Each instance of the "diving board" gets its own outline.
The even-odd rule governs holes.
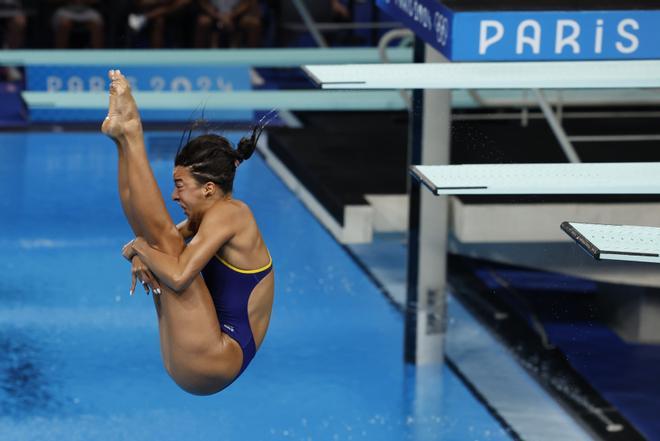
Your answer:
[[[546,194],[660,194],[660,161],[647,163],[586,163],[570,164],[566,163],[552,164],[484,164],[425,166],[412,166],[409,172],[435,194],[467,195]]]
[[[100,66],[123,68],[130,66],[241,66],[264,67],[298,67],[303,64],[381,63],[380,53],[374,48],[330,48],[326,49],[312,48],[280,49],[232,49],[228,50],[208,49],[164,50],[43,50],[0,50],[0,65],[24,66],[33,65]],[[387,51],[389,61],[396,63],[412,62],[412,48],[392,48]]]
[[[598,260],[614,260],[638,262],[660,263],[660,228],[641,226],[617,225],[564,222],[561,225],[562,230],[578,243],[583,250]]]
[[[660,87],[660,60],[628,60],[626,61],[570,61],[548,62],[503,62],[481,63],[426,63],[422,64],[406,63],[391,65],[305,65],[304,70],[318,85],[325,89],[511,89],[556,88],[560,89],[639,88],[647,88]]]

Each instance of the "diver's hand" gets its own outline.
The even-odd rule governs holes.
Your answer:
[[[110,87],[109,104],[108,113],[101,127],[102,132],[108,136],[116,142],[120,142],[128,136],[136,135],[141,137],[142,133],[142,127],[140,118],[136,103],[132,95],[129,82],[119,70],[110,70],[108,74],[111,81]]]
[[[137,253],[135,251],[132,247],[135,240],[131,240],[131,241],[124,245],[122,249],[122,256],[127,260],[130,262]]]
[[[138,279],[148,295],[150,290],[155,294],[161,294],[161,288],[157,279],[144,263],[140,260],[139,256],[134,256],[131,261],[132,266],[131,269],[132,278],[130,291],[130,295],[133,295]]]

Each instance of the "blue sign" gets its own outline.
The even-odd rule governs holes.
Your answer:
[[[408,26],[421,38],[453,61],[514,61],[660,59],[660,10],[604,11],[488,11],[470,12],[452,11],[435,0],[377,0],[379,6],[388,13]]]
[[[149,67],[132,67],[124,72],[134,91],[167,92],[185,93],[191,91],[227,91],[252,89],[248,67],[224,67],[220,68],[192,67],[151,66]],[[91,66],[35,66],[26,67],[26,87],[28,91],[74,92],[99,91],[107,91],[109,84],[106,68]],[[86,109],[73,110],[49,109],[30,109],[30,116],[32,121],[49,121],[66,122],[103,120],[106,112]],[[181,111],[165,110],[141,110],[141,116],[144,121],[186,121],[200,117],[204,102],[200,102],[199,115],[191,114],[190,110]],[[216,121],[246,121],[252,119],[253,114],[250,110],[228,111],[218,111],[204,110],[204,118]],[[169,94],[174,101],[177,95]]]
[[[444,54],[447,58],[452,59],[451,55],[452,43],[455,37],[452,33],[453,12],[442,4],[434,0],[377,0],[377,5],[394,18],[398,20],[415,32],[417,36]]]

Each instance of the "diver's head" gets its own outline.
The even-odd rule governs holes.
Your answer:
[[[214,134],[205,134],[191,140],[177,152],[173,176],[175,187],[172,194],[172,199],[180,205],[188,218],[197,217],[202,214],[216,200],[231,197],[236,169],[241,162],[251,157],[256,147],[257,139],[261,132],[261,128],[254,128],[252,136],[242,138],[235,150],[225,137]]]

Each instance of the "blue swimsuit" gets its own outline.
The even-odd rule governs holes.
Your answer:
[[[272,271],[272,260],[264,267],[254,270],[244,270],[236,268],[225,261],[215,256],[207,264],[202,271],[203,278],[211,294],[222,331],[239,343],[243,353],[243,362],[237,378],[242,374],[256,353],[256,348],[248,316],[248,303],[250,295],[257,284]]]

